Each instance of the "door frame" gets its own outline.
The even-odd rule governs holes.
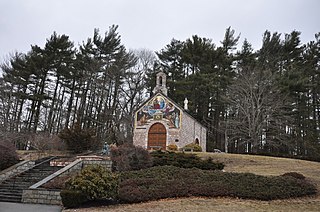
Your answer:
[[[167,142],[167,136],[168,128],[167,130],[166,125],[160,122],[155,122],[157,123],[153,123],[149,128],[147,132],[147,149],[150,150],[157,149],[161,149],[166,150]],[[150,134],[160,134],[164,135],[165,139],[164,138],[164,143],[160,142],[164,145],[160,145],[150,146],[149,143],[149,138]],[[161,125],[165,131],[164,133],[150,133],[150,132],[155,125]]]

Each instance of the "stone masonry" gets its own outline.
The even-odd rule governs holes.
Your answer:
[[[143,127],[138,127],[134,129],[134,145],[140,146],[146,148],[147,148],[148,138],[148,132],[151,126],[156,123],[160,123],[164,125],[166,129],[167,135],[166,134],[167,140],[166,146],[173,144],[177,145],[179,149],[184,147],[186,145],[192,143],[197,139],[199,140],[199,144],[203,150],[201,151],[206,151],[206,133],[207,129],[204,127],[187,113],[182,113],[181,122],[181,129],[172,129],[168,127],[165,121],[152,121],[147,125]]]
[[[61,176],[67,175],[69,173],[75,171],[79,171],[83,168],[89,165],[101,165],[111,170],[112,165],[112,161],[110,160],[95,160],[77,159],[77,160],[51,175],[39,182],[33,185],[28,189],[23,190],[22,201],[23,203],[46,204],[58,205],[62,205],[61,199],[60,192],[59,190],[48,190],[40,187],[42,185],[50,181],[56,177]]]
[[[156,76],[156,85],[153,91],[154,95],[148,99],[145,103],[141,105],[135,113],[134,120],[134,128],[133,143],[134,145],[143,147],[147,149],[152,149],[152,147],[157,147],[164,148],[171,144],[175,144],[180,149],[186,145],[192,143],[197,143],[202,147],[202,151],[206,151],[206,139],[207,129],[202,125],[188,113],[188,100],[185,98],[184,104],[184,108],[181,107],[167,96],[166,77],[165,73],[159,72]]]
[[[10,167],[9,168],[4,170],[0,172],[0,183],[13,176],[15,176],[19,174],[32,168],[35,164],[35,162],[33,161],[23,161],[19,163]]]

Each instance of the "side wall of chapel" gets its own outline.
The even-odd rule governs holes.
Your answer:
[[[179,143],[181,143],[181,147],[185,146],[187,144],[192,143],[196,141],[197,138],[199,142],[199,144],[204,152],[206,151],[206,128],[204,127],[203,126],[189,115],[185,113],[183,113],[182,116],[182,120],[180,132],[180,136]]]

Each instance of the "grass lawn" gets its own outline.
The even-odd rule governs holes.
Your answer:
[[[285,200],[265,201],[245,200],[230,198],[191,198],[169,199],[138,204],[105,206],[75,209],[64,210],[64,212],[79,211],[79,212],[90,211],[117,211],[115,212],[126,211],[320,211],[320,194],[319,196]],[[319,192],[320,190],[320,163],[300,160],[259,156],[240,155],[234,154],[202,153],[198,153],[202,158],[211,157],[215,160],[225,163],[225,171],[230,172],[248,172],[263,175],[280,175],[289,172],[297,172],[301,173],[317,185]]]

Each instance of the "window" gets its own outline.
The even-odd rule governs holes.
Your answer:
[[[161,81],[163,81],[161,76],[159,76],[159,84],[161,87],[163,82]]]

